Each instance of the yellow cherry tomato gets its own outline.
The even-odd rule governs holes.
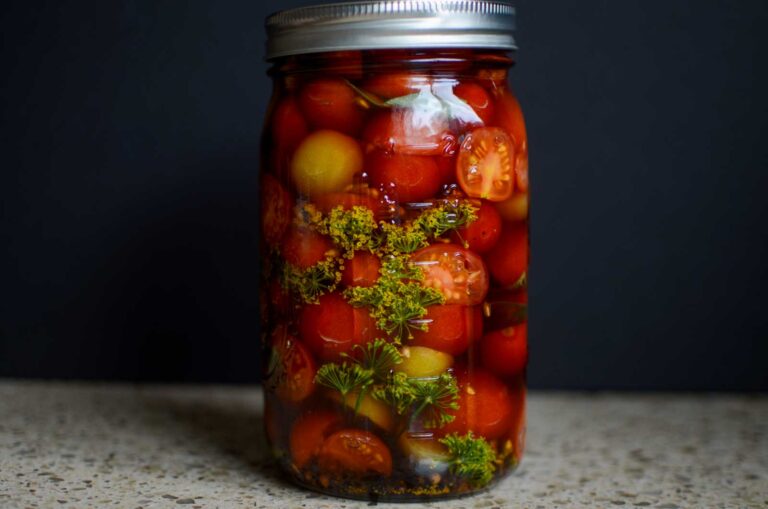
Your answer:
[[[440,375],[453,365],[453,357],[449,354],[426,347],[414,346],[408,346],[401,349],[402,362],[396,366],[395,370],[403,372],[410,377],[428,377]]]
[[[362,170],[363,162],[363,156],[361,148],[356,140],[348,136],[333,130],[319,130],[307,136],[297,148],[293,157],[291,168],[291,174],[296,188],[302,193],[309,196],[343,190],[347,186],[352,184],[354,175]]]
[[[418,433],[405,432],[400,437],[399,444],[406,456],[418,461],[431,461],[436,464],[450,462],[452,458],[446,447],[430,434],[422,432]]]
[[[330,393],[330,397],[351,409],[357,409],[357,413],[365,417],[378,426],[385,430],[391,430],[394,424],[392,414],[389,406],[382,402],[373,398],[369,394],[365,394],[358,400],[359,392],[350,392],[343,397],[340,393],[334,391]]]

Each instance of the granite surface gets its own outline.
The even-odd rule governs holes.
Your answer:
[[[367,508],[367,503],[330,498],[296,488],[282,479],[269,459],[261,433],[261,395],[259,389],[236,387],[172,387],[0,381],[0,508],[180,508]],[[679,507],[768,507],[768,396],[533,393],[529,400],[528,447],[520,469],[490,491],[472,497],[426,505],[448,509],[584,507],[649,507],[672,509]],[[380,507],[404,506],[381,503]]]

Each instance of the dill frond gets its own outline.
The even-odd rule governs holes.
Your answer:
[[[465,479],[475,487],[481,487],[486,485],[492,480],[495,469],[494,463],[496,458],[495,452],[488,442],[482,437],[474,437],[470,431],[467,435],[461,436],[457,434],[451,434],[439,440],[442,444],[446,445],[452,458],[449,465],[449,471],[454,474]]]
[[[335,259],[329,258],[306,269],[301,269],[288,263],[284,264],[281,276],[281,284],[283,288],[298,295],[303,302],[315,304],[319,302],[319,297],[336,289],[341,279],[341,274],[338,263]]]

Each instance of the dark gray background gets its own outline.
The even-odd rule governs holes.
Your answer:
[[[270,88],[263,59],[263,19],[269,10],[303,5],[296,0],[267,8],[252,0],[225,3],[125,1],[20,3],[2,13],[2,221],[0,237],[0,376],[243,382],[258,381],[256,222],[255,193],[259,131]],[[699,389],[768,390],[768,226],[768,3],[761,1],[524,1],[518,1],[520,53],[512,80],[528,118],[533,186],[530,385],[539,388]]]

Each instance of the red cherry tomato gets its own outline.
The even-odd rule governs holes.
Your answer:
[[[325,410],[310,410],[298,418],[292,427],[289,439],[289,448],[293,464],[300,469],[307,465],[319,452],[326,438],[340,427],[342,423],[342,417],[336,412]]]
[[[299,103],[302,111],[312,127],[316,129],[329,129],[349,134],[355,134],[361,127],[365,113],[359,104],[357,93],[342,79],[320,79],[306,83],[299,94]]]
[[[502,229],[501,218],[495,207],[486,201],[482,201],[479,209],[477,213],[477,219],[466,227],[459,229],[452,233],[451,239],[457,243],[463,243],[470,250],[477,253],[484,253],[491,249],[498,240]]]
[[[379,276],[379,270],[381,266],[381,262],[377,256],[365,251],[356,251],[352,260],[345,260],[345,267],[342,273],[342,277],[341,281],[346,287],[357,286],[369,287],[375,284]]]
[[[434,158],[439,170],[440,180],[441,185],[445,186],[449,186],[455,183],[456,179],[456,156],[438,156]]]
[[[280,400],[293,403],[297,403],[305,399],[313,392],[316,369],[315,362],[306,348],[281,325],[275,329],[271,337],[271,356],[269,362],[267,377],[267,384]]]
[[[506,89],[508,73],[507,70],[513,62],[508,56],[484,52],[482,53],[478,52],[475,56],[476,65],[479,69],[476,73],[477,82],[493,93]]]
[[[527,192],[514,192],[507,200],[500,202],[495,202],[494,205],[504,221],[514,222],[519,221],[523,221],[528,218],[529,200],[529,196]]]
[[[482,86],[492,92],[503,90],[506,86],[508,74],[506,69],[489,69],[485,68],[479,70],[476,74],[476,78]]]
[[[408,345],[426,347],[456,356],[460,355],[466,351],[470,344],[482,336],[483,324],[481,306],[447,305],[428,306],[427,313],[420,321],[428,326],[428,331],[413,330],[413,339],[409,341]]]
[[[325,259],[325,255],[329,250],[333,249],[333,244],[330,239],[308,228],[301,228],[295,227],[290,229],[283,240],[281,248],[281,253],[285,261],[301,269],[306,269]]]
[[[489,125],[494,116],[494,103],[487,91],[477,83],[465,82],[457,85],[454,89],[454,94],[471,106],[483,122],[484,125]]]
[[[365,307],[356,308],[351,305],[339,293],[332,293],[321,296],[318,304],[307,304],[302,310],[299,319],[299,330],[302,339],[315,356],[323,362],[336,361],[341,360],[340,354],[344,353],[351,354],[354,345],[362,345],[374,339],[377,334],[375,322]]]
[[[496,202],[505,200],[513,193],[515,181],[515,147],[511,137],[503,129],[492,127],[482,127],[473,130],[465,138],[461,145],[457,163],[457,179],[463,191],[469,196],[475,198],[481,198]]]
[[[450,130],[447,119],[437,114],[433,116],[424,115],[407,108],[394,108],[390,111],[384,111],[372,117],[363,130],[363,138],[368,151],[379,150],[414,155],[451,155],[455,153],[458,145],[456,137]]]
[[[295,99],[289,95],[277,103],[272,113],[270,124],[271,128],[272,142],[278,146],[295,148],[298,144],[308,132],[308,128],[307,123],[302,114]]]
[[[332,434],[324,442],[318,454],[318,466],[321,471],[340,474],[346,473],[353,474],[359,474],[374,473],[387,477],[392,474],[392,459],[390,451],[384,442],[372,433],[359,429],[343,429]]]
[[[277,175],[283,175],[289,167],[294,150],[308,133],[308,125],[301,112],[296,101],[293,97],[288,96],[275,105],[270,117],[269,124],[271,128],[271,165]]]
[[[396,73],[378,74],[367,79],[361,88],[365,91],[373,94],[382,99],[390,99],[395,97],[399,97],[415,93],[424,88],[430,87],[430,77],[415,75],[411,73],[404,72],[402,73]]]
[[[519,150],[524,150],[527,146],[527,137],[525,124],[523,114],[519,103],[515,97],[506,90],[498,96],[496,102],[494,122],[492,124],[505,130],[513,139],[516,146]]]
[[[508,287],[518,282],[527,269],[528,265],[528,232],[526,223],[506,223],[504,227],[498,241],[490,251],[485,255],[492,277],[500,284]]]
[[[482,260],[478,255],[456,244],[435,244],[421,249],[413,253],[411,261],[424,272],[423,286],[438,289],[444,295],[446,304],[456,304],[473,305],[480,304],[484,299],[489,287],[488,273]]]
[[[482,362],[487,369],[496,375],[506,377],[522,373],[527,363],[528,354],[527,347],[527,324],[523,323],[518,325],[487,333],[479,344]]]
[[[516,147],[515,164],[515,181],[518,191],[523,192],[528,192],[528,157],[527,134],[523,114],[519,103],[515,97],[508,92],[503,92],[501,96],[497,99],[496,114],[494,124],[504,129],[513,139]]]
[[[525,304],[528,302],[527,289],[524,288],[520,289],[511,289],[497,288],[490,291],[489,292],[486,298],[486,302],[505,302]]]
[[[279,243],[290,224],[293,211],[294,203],[292,196],[280,183],[276,178],[269,174],[263,173],[261,183],[261,208],[262,234],[267,244],[273,246]]]
[[[398,154],[387,154],[381,151],[374,151],[367,156],[365,166],[373,185],[380,189],[390,199],[401,202],[414,202],[430,198],[438,192],[441,182],[440,172],[434,157]]]
[[[527,193],[529,188],[528,158],[527,149],[525,151],[521,151],[517,156],[515,165],[516,185],[517,189],[523,193]]]
[[[449,413],[455,416],[454,420],[439,430],[441,434],[457,433],[463,435],[471,431],[476,434],[491,440],[501,438],[508,435],[512,428],[512,420],[514,408],[513,401],[506,385],[489,373],[477,370],[469,371],[456,368],[456,374],[459,390],[458,410],[450,410]]]
[[[313,200],[314,205],[324,214],[328,214],[333,209],[340,206],[345,210],[349,210],[356,206],[361,206],[369,208],[373,212],[374,217],[377,221],[382,220],[392,215],[391,206],[384,200],[376,196],[379,192],[371,189],[366,189],[360,191],[338,192],[325,193],[315,196]]]

